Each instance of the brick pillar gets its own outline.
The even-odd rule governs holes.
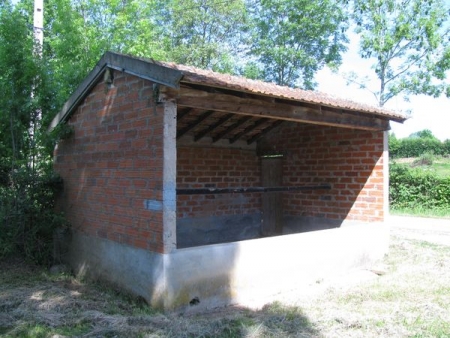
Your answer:
[[[164,253],[169,253],[176,249],[176,166],[177,162],[176,147],[176,122],[177,106],[175,101],[171,99],[166,99],[163,101],[164,107],[163,155],[163,247]]]

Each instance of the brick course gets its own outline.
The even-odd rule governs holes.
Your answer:
[[[179,145],[177,149],[177,188],[227,188],[260,186],[260,169],[259,160],[254,150],[211,148],[188,147]],[[261,205],[261,194],[249,193],[237,193],[235,194],[195,195],[181,195],[177,197],[177,218],[192,217],[239,215],[259,213]]]
[[[163,252],[162,231],[163,233],[162,211],[158,210],[154,211],[145,209],[145,200],[162,201],[163,129],[163,107],[154,105],[152,83],[120,72],[115,72],[114,87],[108,88],[100,82],[89,94],[71,117],[68,123],[74,130],[74,135],[69,139],[60,142],[55,152],[55,170],[63,176],[65,189],[61,203],[74,229],[95,237],[105,238],[121,243],[157,252]]]
[[[283,174],[284,185],[312,185],[322,183],[331,183],[331,190],[283,193],[284,211],[286,215],[321,217],[340,220],[379,221],[384,220],[384,203],[383,142],[383,132],[372,132],[350,129],[295,123],[284,123],[281,127],[269,135],[260,145],[260,153],[280,153],[284,155]]]
[[[331,184],[331,190],[296,192],[283,193],[283,208],[285,216],[300,216],[319,217],[337,220],[382,221],[384,217],[383,137],[383,133],[296,123],[285,123],[260,142],[258,153],[263,154],[283,154],[283,185],[312,185],[326,183]],[[260,160],[254,151],[237,149],[182,147],[178,145],[177,176],[177,188],[199,188],[216,187],[220,188],[261,186]],[[207,195],[177,196],[177,217],[226,216],[236,214],[249,214],[261,211],[261,194],[219,194]]]

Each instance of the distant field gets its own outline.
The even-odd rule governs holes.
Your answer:
[[[425,155],[420,158],[409,158],[391,159],[391,164],[393,162],[407,165],[413,168],[417,168],[425,172],[430,172],[436,175],[437,177],[446,178],[450,177],[450,157],[434,156],[429,156]],[[391,213],[397,215],[406,215],[426,217],[439,217],[450,218],[450,208],[428,209],[422,206],[411,208],[391,208]],[[431,165],[427,162],[431,159]]]
[[[432,171],[437,175],[441,177],[450,177],[450,157],[434,157],[431,165],[425,164],[421,164],[419,158],[403,158],[390,160],[399,163],[408,164],[412,167],[418,167],[426,171]]]
[[[438,175],[444,177],[449,177],[450,175],[450,160],[449,158],[445,158],[445,159],[436,160],[432,165],[432,169],[435,170]]]

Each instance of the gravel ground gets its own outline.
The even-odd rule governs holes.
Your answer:
[[[399,216],[390,216],[388,221],[391,227],[391,234],[410,239],[427,241],[435,244],[446,245],[450,246],[450,219],[427,218]]]

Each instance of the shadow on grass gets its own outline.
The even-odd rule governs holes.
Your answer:
[[[247,308],[236,307],[226,308],[207,314],[199,314],[194,316],[182,317],[175,317],[173,321],[173,326],[165,332],[169,337],[282,337],[316,337],[320,336],[320,332],[303,312],[301,308],[292,306],[287,306],[278,302],[265,305],[261,310],[251,310]]]
[[[18,260],[0,263],[0,337],[26,337],[37,338],[58,335],[66,337],[228,337],[319,337],[319,331],[299,307],[287,306],[277,302],[269,304],[259,310],[237,307],[227,307],[204,313],[190,314],[160,313],[156,312],[141,301],[101,284],[84,283],[66,275],[53,276],[48,274],[45,269],[29,265]]]

